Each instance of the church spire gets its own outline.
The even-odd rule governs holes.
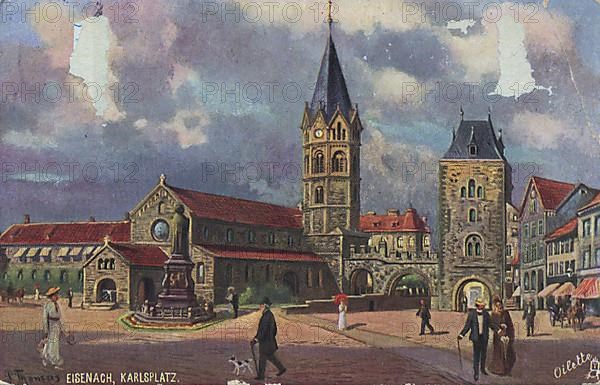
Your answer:
[[[328,14],[327,19],[329,34],[327,44],[322,58],[317,80],[312,100],[310,106],[311,112],[314,114],[322,104],[327,119],[332,117],[338,107],[349,122],[352,108],[352,104],[349,95],[346,84],[333,39],[332,32],[333,21],[332,14],[333,5],[331,0],[328,3]]]

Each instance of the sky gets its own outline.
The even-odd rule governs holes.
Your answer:
[[[167,174],[167,183],[181,187],[293,206],[297,205],[301,196],[301,134],[299,128],[305,101],[310,100],[327,37],[326,2],[263,1],[104,1],[100,17],[95,2],[6,0],[0,4],[0,230],[30,214],[32,221],[119,220],[156,184],[161,173]],[[600,174],[596,172],[600,142],[598,101],[600,90],[600,4],[594,0],[544,0],[529,2],[473,2],[382,0],[334,1],[333,34],[353,104],[357,102],[365,129],[362,139],[362,211],[413,206],[436,223],[437,165],[459,123],[461,105],[467,119],[487,119],[490,112],[495,129],[502,132],[507,157],[513,167],[514,201],[517,205],[530,174],[600,187]]]

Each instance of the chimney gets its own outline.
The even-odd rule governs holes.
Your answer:
[[[96,222],[96,220],[94,216],[90,216],[89,218],[89,222]]]
[[[31,222],[30,219],[30,215],[28,214],[26,214],[24,215],[24,219],[23,223],[25,224],[29,224]]]
[[[387,209],[387,215],[390,216],[398,216],[400,213],[399,209],[394,208],[391,208]]]
[[[371,216],[375,216],[376,214],[376,212],[374,211],[368,211],[366,214],[366,215]]]

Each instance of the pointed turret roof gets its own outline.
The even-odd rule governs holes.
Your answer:
[[[344,77],[332,36],[332,25],[331,18],[329,18],[329,32],[328,41],[322,58],[319,72],[311,104],[310,109],[313,114],[317,112],[319,108],[323,108],[327,119],[331,118],[335,112],[338,106],[346,119],[350,120],[350,114],[352,106]]]
[[[504,146],[496,137],[490,116],[487,120],[462,120],[462,111],[461,114],[461,121],[457,131],[453,136],[452,144],[442,159],[499,159],[506,160],[504,156]],[[472,155],[469,151],[470,145],[477,145],[477,150],[476,155]]]

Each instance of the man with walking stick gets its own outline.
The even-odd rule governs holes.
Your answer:
[[[473,345],[473,358],[474,380],[478,382],[480,370],[482,374],[487,375],[485,367],[487,349],[489,337],[489,329],[496,330],[491,321],[489,313],[485,309],[485,302],[480,297],[475,301],[476,310],[471,310],[468,315],[464,327],[457,337],[458,341],[462,340],[467,333],[470,332],[470,339]],[[458,343],[459,353],[459,357],[462,366],[462,359],[460,353],[460,343]]]
[[[280,376],[286,372],[286,368],[279,360],[276,355],[276,351],[278,348],[276,340],[277,328],[274,316],[270,310],[271,302],[266,296],[260,304],[260,309],[262,313],[256,336],[254,338],[251,342],[253,356],[254,354],[254,346],[257,342],[259,345],[259,362],[256,380],[263,380],[265,376],[266,362],[267,360],[274,364],[278,370],[277,376]]]

